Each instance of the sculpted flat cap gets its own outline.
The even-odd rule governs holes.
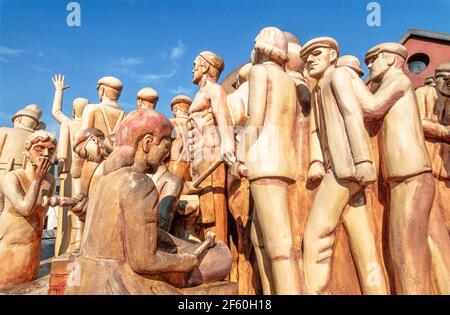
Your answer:
[[[362,69],[361,68],[359,59],[355,56],[351,55],[346,55],[339,57],[339,58],[337,62],[337,66],[347,66],[357,72],[360,77],[364,75],[364,73]]]
[[[137,98],[143,100],[151,102],[156,102],[159,100],[159,96],[156,90],[155,90],[151,88],[147,87],[142,89],[137,93]]]
[[[112,88],[118,91],[122,91],[123,86],[121,81],[117,78],[112,76],[104,76],[106,77],[102,77],[98,82],[98,86],[97,88],[102,85]]]
[[[42,112],[39,106],[35,104],[32,104],[28,105],[24,108],[19,110],[12,118],[13,123],[14,121],[17,117],[23,116],[26,116],[33,119],[38,124],[39,124],[42,113]]]
[[[330,37],[319,37],[311,40],[306,43],[305,44],[302,48],[302,49],[300,53],[301,57],[305,62],[308,56],[314,49],[322,47],[330,48],[334,50],[338,53],[339,53],[339,46],[336,40]]]
[[[408,55],[408,51],[406,47],[396,42],[386,42],[388,43],[383,43],[375,46],[368,50],[368,51],[365,56],[365,62],[367,65],[373,61],[380,53],[385,52],[392,53],[400,56],[404,59],[406,59]]]
[[[222,58],[218,55],[210,51],[203,51],[198,55],[200,56],[205,60],[212,66],[221,72],[224,70],[224,62]]]
[[[187,112],[192,102],[192,99],[189,97],[185,95],[178,95],[174,97],[171,102],[171,108],[172,110],[175,106],[176,107],[185,112]]]
[[[443,63],[437,66],[435,70],[435,75],[438,75],[446,72],[450,72],[450,62],[445,62],[447,63]]]

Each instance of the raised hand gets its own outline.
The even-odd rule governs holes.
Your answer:
[[[50,159],[46,157],[42,157],[39,161],[33,177],[34,180],[39,182],[40,183],[44,180],[49,172],[51,165]]]
[[[71,86],[65,86],[64,80],[65,78],[63,75],[59,74],[60,75],[55,75],[52,79],[53,85],[54,83],[55,90],[60,91],[62,91],[70,87]]]

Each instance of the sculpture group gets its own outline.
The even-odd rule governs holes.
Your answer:
[[[217,53],[203,51],[194,59],[193,82],[199,88],[193,99],[184,95],[175,95],[170,104],[174,118],[170,120],[157,111],[158,93],[148,86],[137,92],[137,109],[127,114],[118,104],[123,85],[119,79],[109,76],[100,79],[97,86],[99,103],[94,104],[81,97],[73,101],[72,118],[62,113],[65,78],[60,75],[53,77],[55,92],[52,114],[61,126],[58,145],[54,136],[45,131],[40,123],[41,110],[36,104],[29,105],[13,116],[14,128],[0,128],[0,289],[36,280],[39,267],[40,245],[45,215],[49,206],[59,207],[55,256],[68,255],[71,269],[64,294],[330,294],[353,293],[374,294],[450,294],[450,62],[439,65],[424,86],[415,91],[403,70],[409,51],[399,43],[382,43],[368,50],[364,60],[371,73],[365,84],[359,60],[351,55],[339,56],[339,43],[331,37],[314,38],[302,45],[294,35],[274,27],[266,27],[256,36],[249,62],[238,69],[233,86],[218,83],[226,63]],[[55,181],[49,170],[53,161],[61,181],[59,196],[54,195]]]

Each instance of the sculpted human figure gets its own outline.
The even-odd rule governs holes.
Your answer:
[[[219,164],[223,156],[234,156],[233,136],[226,105],[226,93],[217,81],[224,68],[224,63],[221,57],[214,53],[207,51],[203,51],[194,59],[193,82],[200,87],[189,109],[188,131],[189,141],[189,150],[191,161],[191,175],[193,181],[204,175],[215,163]],[[200,237],[204,237],[208,231],[216,232],[217,239],[227,242],[227,212],[225,192],[225,166],[222,162],[199,184],[200,217],[199,221]]]
[[[293,253],[292,229],[290,218],[288,198],[288,187],[295,182],[297,171],[295,156],[293,131],[296,113],[296,89],[294,81],[285,73],[284,66],[288,59],[288,44],[285,36],[278,28],[269,27],[262,29],[255,39],[253,58],[253,65],[250,71],[249,81],[248,115],[245,133],[245,144],[246,148],[245,165],[248,169],[248,178],[250,185],[250,189],[255,205],[255,211],[253,217],[254,232],[251,239],[258,238],[254,243],[263,243],[265,248],[263,259],[258,259],[259,271],[269,269],[273,276],[273,290],[263,290],[267,294],[300,294],[301,290],[299,269]],[[267,275],[261,274],[262,279]]]
[[[178,95],[171,100],[171,107],[174,118],[170,120],[174,126],[174,135],[169,160],[168,168],[171,173],[181,178],[185,181],[191,180],[188,147],[188,129],[187,125],[189,108],[192,102],[192,101],[188,96],[182,95]]]
[[[4,197],[2,187],[3,178],[8,172],[22,167],[24,159],[25,143],[28,136],[33,133],[35,129],[39,126],[39,122],[42,112],[38,105],[30,104],[16,113],[12,118],[14,126],[13,128],[1,127],[0,130],[0,215],[4,208]]]
[[[432,255],[436,251],[440,252],[439,258],[450,257],[446,250],[450,242],[439,211],[430,213],[435,193],[435,186],[430,159],[426,148],[424,135],[422,130],[419,110],[411,81],[403,72],[402,68],[408,55],[407,49],[398,43],[383,43],[372,48],[366,53],[365,61],[371,72],[370,79],[378,86],[373,95],[361,82],[353,81],[367,120],[381,120],[380,143],[380,153],[383,178],[389,183],[389,249],[393,267],[396,292],[400,294],[432,294],[431,260],[428,240],[432,245]],[[433,261],[438,284],[442,284],[443,271],[448,271],[448,265],[441,260],[438,265]],[[446,242],[447,247],[439,246]],[[444,235],[448,239],[441,239]],[[447,277],[446,284],[450,283]]]
[[[435,180],[436,190],[430,220],[436,219],[436,214],[441,214],[448,233],[450,230],[450,150],[450,62],[439,65],[436,67],[434,76],[429,84],[416,90],[416,94],[421,115],[426,144],[429,153],[431,158],[432,168],[432,173]],[[434,229],[430,238],[434,242],[442,240],[438,247],[431,244],[433,266],[450,266],[446,263],[450,258],[440,251],[435,247],[445,248],[445,246],[450,246],[445,236],[441,236],[437,233],[443,233],[441,228],[438,230]],[[442,269],[439,273],[448,275],[436,277],[438,281],[441,280],[439,285],[440,293],[448,294],[450,289],[448,279],[450,279],[449,269]],[[446,253],[450,252],[447,248]]]
[[[52,114],[55,119],[60,125],[59,141],[56,156],[58,163],[58,173],[62,180],[61,184],[60,195],[68,197],[77,195],[80,191],[80,178],[73,178],[74,173],[74,169],[81,167],[82,160],[76,158],[72,149],[74,143],[81,132],[81,119],[84,109],[89,102],[86,98],[74,98],[72,110],[72,117],[67,116],[62,112],[63,93],[66,88],[64,75],[55,75],[52,79],[55,89],[54,99],[52,107]],[[67,209],[60,208],[58,212],[58,221],[57,238],[55,242],[55,255],[59,255],[63,254],[67,251],[72,251],[78,247],[81,240],[79,235],[81,223],[78,218],[70,213]]]
[[[355,94],[352,83],[353,78],[360,80],[355,72],[346,66],[336,67],[339,51],[338,43],[334,39],[327,37],[319,37],[308,42],[302,47],[301,56],[306,63],[310,76],[318,81],[312,93],[312,107],[310,119],[310,167],[308,175],[309,180],[321,182],[311,206],[305,227],[303,260],[306,290],[310,294],[323,294],[330,293],[330,287],[336,229],[342,218],[345,225],[363,293],[370,294],[388,294],[388,289],[384,276],[381,254],[376,245],[373,215],[366,205],[364,187],[376,181],[376,175],[368,136],[365,128],[362,109]],[[372,283],[369,272],[376,272],[376,282]],[[376,269],[370,268],[375,264]]]
[[[137,108],[144,108],[152,110],[154,110],[159,99],[159,94],[153,89],[149,87],[148,87],[141,89],[137,94]]]
[[[228,203],[229,209],[234,221],[237,239],[232,245],[233,265],[230,279],[237,282],[239,287],[239,294],[244,295],[253,295],[259,293],[259,279],[253,247],[251,239],[251,231],[253,211],[253,204],[250,200],[249,181],[244,177],[238,175],[232,165],[228,168],[227,179]],[[252,62],[244,65],[239,69],[235,86],[237,90],[227,95],[227,105],[235,135],[235,154],[236,158],[239,163],[245,163],[244,129],[248,116],[248,92],[249,94],[248,82],[250,71],[252,67]]]
[[[448,62],[440,65],[436,68],[434,76],[425,80],[425,86],[415,90],[421,114],[427,148],[430,155],[436,184],[436,194],[432,209],[439,209],[444,217],[447,230],[450,233],[450,195],[449,191],[450,183],[450,90],[449,85],[450,77],[450,63]]]
[[[89,195],[93,190],[100,177],[103,175],[103,166],[102,162],[109,156],[113,149],[110,144],[108,146],[108,141],[105,137],[104,133],[100,130],[95,128],[89,128],[84,130],[73,145],[73,151],[77,156],[76,158],[82,160],[81,169],[75,171],[81,175],[80,187],[80,191],[86,195]]]
[[[221,241],[208,250],[207,246],[214,245],[210,239],[199,248],[197,244],[188,243],[174,237],[158,228],[158,192],[153,182],[147,174],[154,174],[170,151],[172,125],[169,120],[159,113],[143,109],[138,109],[127,116],[117,131],[116,145],[112,153],[105,162],[104,175],[90,196],[86,220],[86,227],[80,254],[76,260],[70,278],[79,281],[69,281],[64,294],[180,294],[182,291],[167,283],[171,282],[170,277],[163,277],[171,274],[187,275],[187,283],[196,284],[224,279],[229,270],[231,260],[229,251]],[[202,264],[208,264],[207,269],[202,269]],[[193,280],[199,272],[201,277]]]
[[[90,128],[96,128],[102,131],[106,137],[115,134],[119,126],[125,115],[125,113],[117,102],[121,94],[122,88],[123,86],[120,80],[111,76],[107,76],[100,79],[98,82],[97,88],[100,101],[100,104],[88,104],[82,114],[82,122],[81,131]]]
[[[25,145],[26,153],[23,168],[14,170],[6,174],[3,183],[3,190],[5,197],[5,207],[0,219],[0,288],[8,287],[33,281],[37,277],[40,263],[40,248],[45,216],[49,205],[56,206],[75,205],[78,210],[82,210],[86,202],[85,198],[81,201],[71,199],[69,204],[60,203],[59,197],[49,198],[53,193],[55,181],[49,170],[51,166],[51,160],[56,149],[56,141],[54,137],[45,131],[37,131],[28,136]]]

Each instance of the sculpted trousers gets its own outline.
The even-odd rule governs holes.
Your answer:
[[[427,241],[428,237],[428,225],[435,192],[435,186],[433,177],[431,173],[424,173],[401,181],[391,183],[390,198],[389,246],[394,272],[394,277],[397,294],[431,294],[432,290],[430,269],[431,263],[430,253]]]
[[[304,242],[304,260],[305,285],[308,294],[330,294],[330,287],[332,271],[332,259],[336,233],[336,229],[342,217],[349,238],[350,246],[357,270],[363,292],[367,294],[387,294],[388,292],[381,255],[376,245],[374,219],[370,209],[365,205],[364,198],[354,198],[355,194],[360,190],[360,186],[356,183],[337,179],[334,173],[330,170],[325,175],[319,187],[311,207],[305,227]],[[353,200],[347,211],[343,214],[344,210],[351,200]]]
[[[260,230],[264,244],[266,253],[271,265],[275,294],[301,294],[301,287],[300,283],[298,265],[294,258],[292,236],[288,202],[288,183],[280,179],[274,179],[264,178],[250,182],[250,189],[254,200],[258,224],[253,227]],[[259,265],[259,270],[264,269],[264,266]],[[252,235],[260,233],[257,231]]]
[[[5,198],[3,192],[3,188],[2,188],[4,176],[6,175],[6,171],[4,169],[0,169],[0,216],[4,209],[4,203],[5,205],[4,198]]]

